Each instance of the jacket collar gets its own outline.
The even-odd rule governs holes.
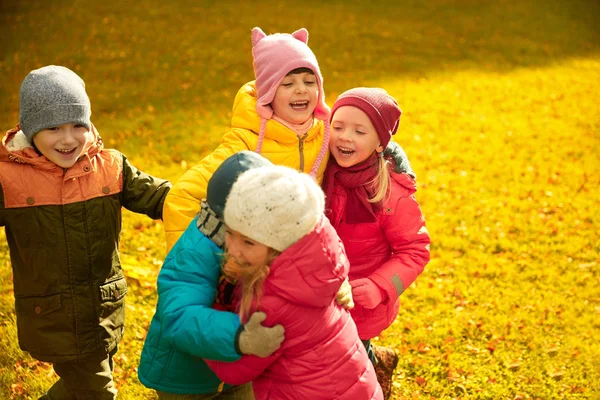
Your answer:
[[[52,162],[42,155],[38,154],[31,143],[20,129],[18,123],[16,127],[6,132],[0,147],[0,162],[6,162],[6,161],[32,165],[43,169],[50,170],[58,169],[62,170],[62,168]],[[94,135],[94,140],[89,143],[83,154],[76,163],[85,162],[89,164],[91,159],[103,149],[103,142],[94,125],[92,125],[92,132]]]
[[[313,307],[321,307],[329,305],[333,300],[342,282],[348,274],[349,264],[342,244],[334,229],[326,217],[322,217],[313,231],[285,250],[276,258],[270,266],[270,271],[265,284],[265,293],[271,292],[293,303]]]

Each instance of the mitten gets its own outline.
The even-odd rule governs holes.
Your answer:
[[[416,180],[416,175],[412,169],[409,162],[408,158],[405,152],[400,145],[395,142],[390,141],[384,151],[383,156],[387,159],[394,161],[394,171],[397,173],[405,173],[411,176]]]
[[[263,358],[269,356],[279,348],[284,339],[284,329],[282,325],[278,325],[271,327],[265,327],[260,324],[267,318],[265,312],[255,312],[250,317],[248,321],[244,326],[238,337],[238,346],[242,354],[252,354]]]
[[[353,298],[356,303],[368,309],[372,309],[378,306],[387,296],[370,278],[360,278],[350,282],[352,289]]]
[[[347,279],[345,279],[339,289],[336,295],[336,303],[344,308],[348,310],[354,308],[354,304],[352,296],[352,287]]]

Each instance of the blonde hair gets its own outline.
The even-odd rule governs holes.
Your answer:
[[[367,183],[372,189],[374,193],[372,197],[367,200],[371,203],[378,203],[382,201],[387,199],[389,197],[390,179],[391,181],[390,173],[388,169],[388,162],[382,154],[378,154],[378,171],[375,177],[371,181]]]
[[[226,278],[232,282],[237,282],[241,288],[242,293],[239,310],[240,319],[243,321],[249,315],[254,299],[259,303],[262,296],[262,286],[270,271],[269,265],[273,262],[280,252],[270,248],[265,265],[253,266],[247,263],[242,263],[230,255],[225,254],[223,268],[223,272]]]

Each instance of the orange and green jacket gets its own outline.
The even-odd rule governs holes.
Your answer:
[[[206,197],[207,182],[220,164],[231,155],[243,150],[256,150],[261,119],[256,110],[256,93],[254,80],[241,87],[234,101],[231,128],[222,138],[220,144],[216,149],[183,175],[173,187],[166,199],[164,211],[164,225],[167,243],[167,250],[170,250],[199,210],[201,199]],[[323,144],[324,134],[324,125],[322,121],[315,119],[314,125],[302,141],[296,133],[275,120],[271,119],[266,122],[266,132],[262,147],[261,155],[278,165],[283,165],[310,173]],[[321,183],[329,155],[328,150],[317,171],[317,181]]]
[[[38,154],[18,127],[5,133],[0,150],[0,226],[4,226],[9,247],[12,267],[19,346],[39,360],[50,362],[79,361],[94,354],[110,352],[118,343],[123,335],[124,319],[124,297],[127,292],[119,255],[119,239],[121,228],[121,206],[156,219],[161,218],[164,199],[170,188],[170,183],[143,173],[131,165],[123,154],[115,150],[103,149],[101,138],[92,126],[96,139],[71,168],[64,169]]]

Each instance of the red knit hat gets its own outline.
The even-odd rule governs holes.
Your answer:
[[[385,148],[393,135],[397,132],[400,117],[402,112],[394,98],[387,93],[384,89],[360,87],[348,90],[340,95],[334,103],[331,113],[331,120],[338,108],[345,106],[353,106],[361,110],[367,115],[374,126],[381,142],[381,145]]]

